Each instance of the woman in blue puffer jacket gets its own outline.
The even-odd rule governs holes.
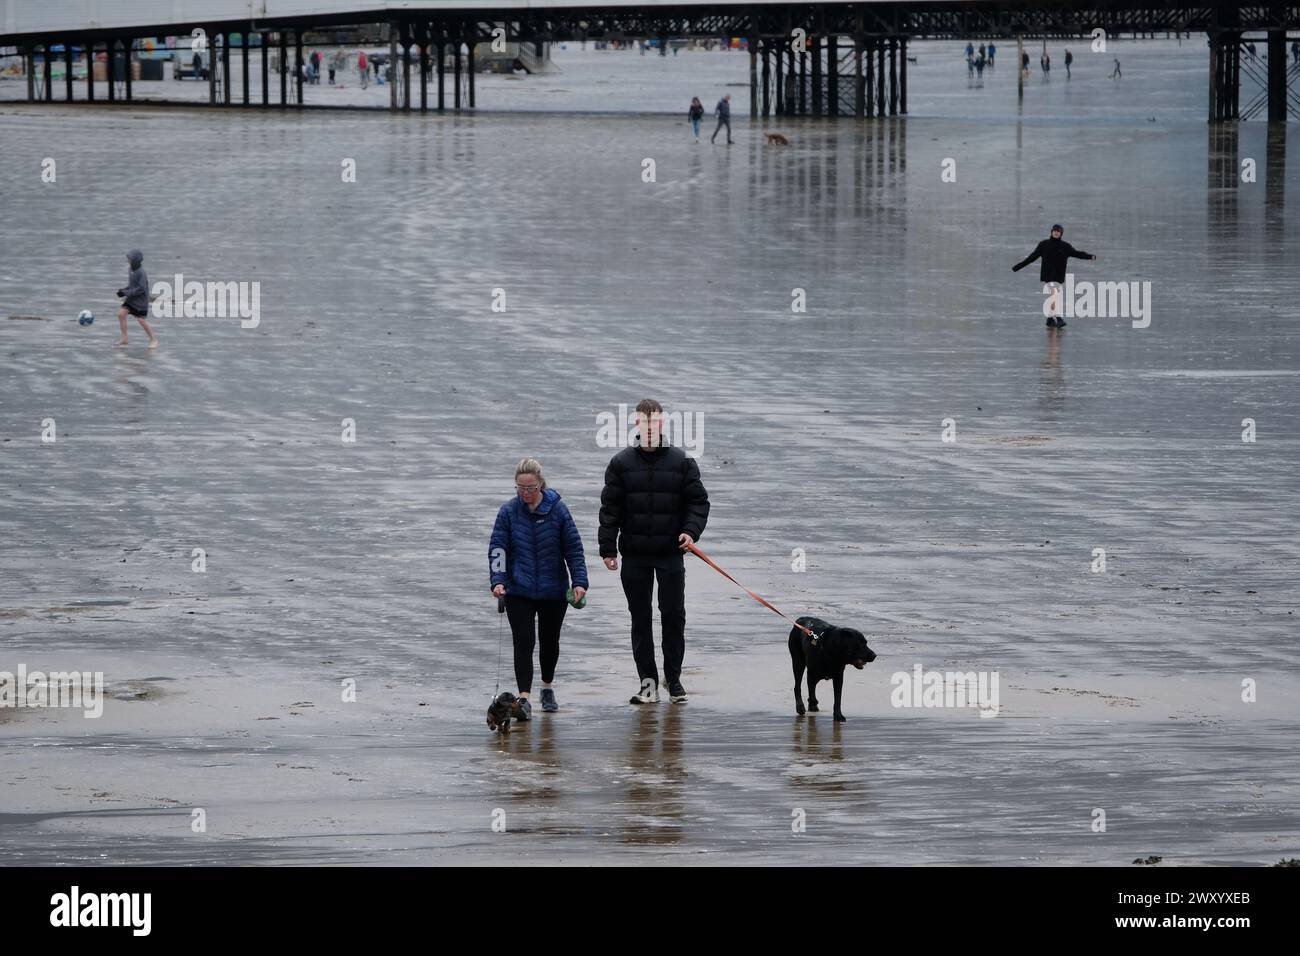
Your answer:
[[[571,580],[575,604],[581,601],[589,584],[581,538],[572,516],[558,493],[547,487],[539,461],[525,457],[515,469],[516,496],[502,505],[496,518],[489,549],[490,582],[494,596],[504,596],[514,644],[514,667],[525,719],[531,715],[530,697],[533,675],[533,649],[540,635],[540,659],[543,685],[542,702],[544,712],[559,710],[552,683],[559,654],[559,636],[568,604],[567,595]]]

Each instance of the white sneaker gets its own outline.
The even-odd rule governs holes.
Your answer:
[[[637,705],[655,703],[659,702],[658,684],[654,679],[646,678],[641,681],[641,687],[640,692],[630,698],[629,703]]]

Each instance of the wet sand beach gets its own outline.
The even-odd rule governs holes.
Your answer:
[[[738,105],[735,147],[696,146],[677,118],[512,112],[420,117],[356,112],[256,113],[1,104],[0,201],[7,227],[0,290],[0,669],[104,671],[108,694],[99,720],[65,709],[0,709],[0,841],[7,864],[138,863],[1088,864],[1269,864],[1300,855],[1298,493],[1300,362],[1297,134],[1246,122],[1231,136],[1206,130],[1199,86],[1180,95],[1176,46],[1153,106],[1076,77],[1067,119],[1035,106],[1016,116],[1012,67],[989,103],[870,123],[782,119],[791,147],[767,148]],[[628,707],[636,683],[623,592],[596,555],[597,506],[609,449],[598,442],[598,417],[649,395],[701,424],[698,460],[714,506],[700,548],[789,615],[812,614],[865,631],[878,661],[846,676],[845,715],[794,715],[787,624],[695,559],[687,564],[686,706]],[[536,455],[580,524],[592,580],[589,606],[566,617],[557,687],[562,709],[496,738],[483,721],[495,685],[512,689],[508,633],[498,678],[499,619],[486,584],[487,536],[521,456]],[[257,327],[229,318],[158,318],[159,350],[111,347],[128,248],[143,248],[149,277],[260,283]],[[1085,316],[1046,332],[1036,268],[1010,272],[1056,222],[1098,261],[1075,262],[1078,280],[1151,282],[1151,324]],[[922,669],[999,673],[1000,712],[891,706],[891,674]],[[705,72],[744,81],[741,56]],[[1243,158],[1258,160],[1258,182],[1237,181]],[[644,101],[672,100],[677,88],[648,87]],[[57,183],[40,181],[43,158],[57,159]],[[1187,55],[1187,69],[1203,70],[1202,38]]]

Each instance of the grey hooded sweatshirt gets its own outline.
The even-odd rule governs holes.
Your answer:
[[[130,250],[127,255],[130,266],[128,285],[121,290],[124,300],[123,304],[136,312],[148,313],[150,303],[148,278],[142,266],[143,254],[140,250]]]

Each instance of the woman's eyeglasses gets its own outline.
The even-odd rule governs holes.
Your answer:
[[[515,487],[520,494],[534,494],[540,491],[541,489],[540,485],[533,484],[531,485],[523,485],[516,483]]]

